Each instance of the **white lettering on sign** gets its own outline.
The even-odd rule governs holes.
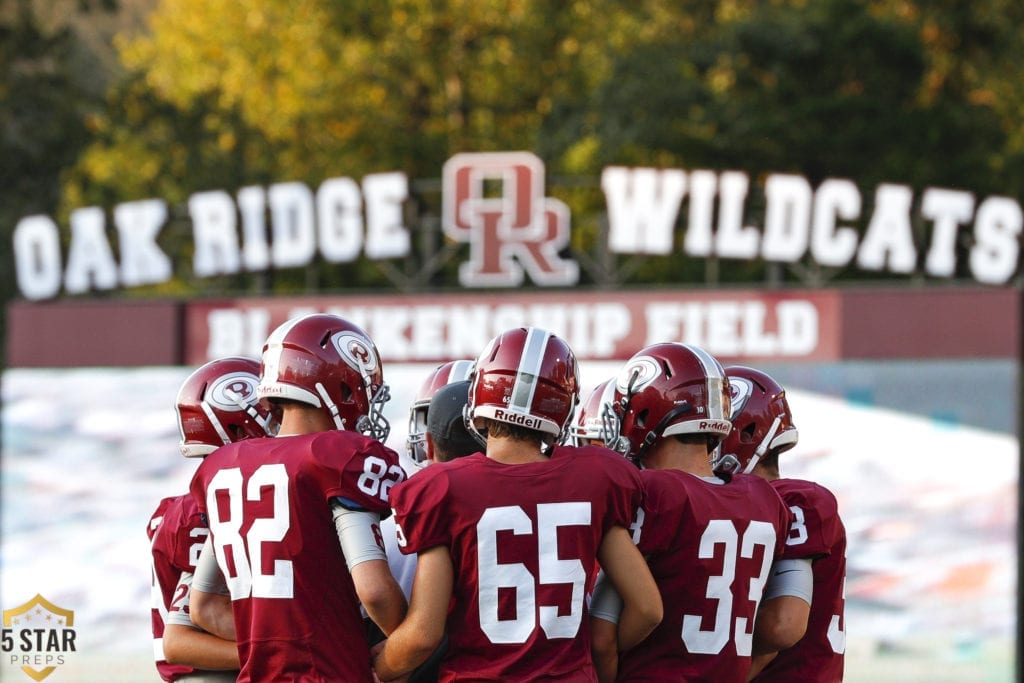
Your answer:
[[[476,356],[489,340],[511,327],[527,326],[542,327],[569,341],[578,357],[598,359],[627,358],[635,349],[655,342],[676,341],[697,345],[724,357],[803,357],[819,351],[820,315],[815,302],[795,298],[767,302],[755,298],[713,301],[658,301],[635,306],[620,301],[574,302],[570,300],[542,304],[426,303],[419,305],[367,305],[312,307],[292,307],[285,312],[288,319],[320,311],[338,315],[363,328],[375,341],[383,359],[410,362]],[[276,322],[268,308],[256,306],[243,308],[216,308],[206,312],[208,342],[202,351],[208,359],[235,355],[258,357],[266,337]]]
[[[1024,211],[1014,197],[992,196],[979,201],[968,191],[927,186],[917,202],[913,187],[880,183],[868,203],[852,179],[825,178],[816,189],[803,175],[768,173],[760,194],[743,171],[606,167],[599,182],[607,204],[608,251],[621,254],[669,255],[676,249],[676,229],[684,232],[681,249],[686,256],[793,263],[809,260],[821,266],[953,278],[967,275],[984,284],[1005,285],[1020,274],[1020,237],[1024,227]],[[411,234],[403,222],[410,184],[401,171],[366,175],[361,182],[345,177],[326,179],[315,191],[299,181],[239,188],[236,198],[222,190],[195,193],[187,201],[193,240],[191,273],[198,278],[308,266],[319,257],[329,264],[410,256]],[[562,253],[571,246],[571,217],[567,203],[546,193],[544,162],[529,152],[457,153],[442,168],[441,226],[449,238],[469,244],[467,259],[459,265],[459,282],[468,287],[519,286],[528,277],[538,286],[569,286],[579,281],[579,263]],[[35,301],[59,296],[161,283],[175,276],[174,262],[156,242],[170,215],[166,203],[156,198],[117,204],[109,213],[118,238],[113,241],[106,211],[98,206],[71,210],[67,238],[62,240],[58,223],[46,216],[26,216],[15,225],[12,240],[17,285],[24,298]],[[763,228],[747,212],[748,204],[763,205]]]
[[[826,178],[815,191],[805,177],[787,174],[768,174],[764,188],[764,230],[746,222],[745,213],[749,191],[749,177],[740,171],[713,171],[611,167],[602,175],[602,186],[608,205],[609,249],[615,253],[670,254],[682,201],[689,203],[682,252],[690,256],[795,263],[809,255],[817,264],[841,269],[855,262],[860,269],[907,274],[920,270],[937,278],[958,276],[956,247],[962,230],[973,230],[966,266],[972,278],[987,284],[1005,284],[1019,273],[1020,235],[1024,227],[1024,214],[1018,201],[1008,197],[989,197],[976,206],[972,193],[955,189],[925,188],[916,214],[913,188],[895,184],[881,184],[876,188],[869,215],[863,216],[863,199],[857,185],[849,179]],[[930,224],[927,235],[915,235],[915,222]],[[863,239],[855,226],[844,224],[863,221]]]
[[[574,350],[581,357],[614,358],[621,344],[634,326],[633,314],[625,304],[614,302],[602,302],[591,304],[506,304],[495,307],[487,304],[402,306],[398,305],[327,307],[324,312],[338,315],[363,328],[375,341],[382,356],[391,361],[418,361],[442,358],[475,357],[490,339],[511,327],[526,326],[543,326],[573,343]],[[205,352],[209,359],[236,355],[258,357],[271,327],[271,315],[267,308],[255,307],[242,309],[227,308],[210,310],[205,318],[209,336]],[[318,311],[306,307],[289,309],[287,317],[291,318]]]
[[[764,301],[727,301],[678,303],[674,302],[649,303],[646,308],[647,337],[645,345],[667,341],[676,341],[702,347],[715,356],[746,357],[779,356],[800,356],[810,354],[817,348],[819,336],[819,318],[817,308],[810,301],[794,299],[777,302],[774,307],[775,326],[768,326],[769,309]]]
[[[386,173],[366,175],[361,187],[348,178],[328,179],[315,194],[306,185],[296,182],[272,184],[266,192],[257,186],[239,189],[237,202],[226,192],[217,190],[193,194],[187,201],[194,245],[192,273],[202,278],[248,271],[307,266],[320,253],[326,261],[334,263],[355,261],[362,249],[370,259],[389,258],[408,255],[410,247],[408,231],[402,223],[402,208],[408,196],[408,184],[404,173]],[[174,276],[172,261],[155,241],[168,219],[168,208],[162,200],[148,199],[115,205],[112,213],[117,235],[117,253],[108,234],[106,213],[99,207],[78,208],[70,213],[70,235],[66,264],[62,264],[59,227],[47,216],[29,216],[19,221],[12,234],[17,282],[22,295],[31,300],[51,299],[63,291],[75,294],[166,282]],[[269,213],[272,240],[268,241],[265,216]]]

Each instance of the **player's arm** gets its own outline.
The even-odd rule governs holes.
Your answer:
[[[178,624],[167,624],[164,631],[163,644],[166,661],[173,664],[185,665],[207,670],[238,670],[240,666],[236,643],[205,632],[193,626],[186,626]]]
[[[240,666],[235,642],[221,638],[201,630],[192,622],[188,610],[179,608],[180,603],[176,602],[170,609],[167,616],[162,640],[165,659],[170,663],[190,666],[201,669],[214,670],[238,670]],[[182,572],[173,594],[182,596],[181,602],[188,600],[192,590],[193,572]]]
[[[618,651],[622,652],[630,649],[647,637],[660,622],[663,616],[663,605],[659,590],[644,558],[636,547],[628,530],[619,526],[614,526],[606,533],[598,550],[599,564],[623,601],[617,632]]]
[[[778,652],[771,652],[771,653],[759,655],[754,655],[751,660],[751,667],[746,679],[747,682],[753,681],[757,675],[761,673],[764,669],[778,654]]]
[[[454,571],[449,549],[444,546],[436,546],[419,553],[410,606],[406,618],[385,642],[383,648],[374,659],[374,670],[380,681],[390,681],[409,673],[424,662],[436,649],[443,639],[447,613],[453,589]]]
[[[385,634],[389,634],[400,624],[406,613],[407,602],[404,594],[390,571],[380,535],[379,525],[380,517],[376,512],[349,509],[340,504],[334,504],[333,509],[334,520],[338,536],[356,592],[367,613]]]
[[[236,640],[236,635],[230,597],[224,578],[217,563],[211,540],[208,538],[200,554],[192,582],[189,598],[189,614],[192,622],[207,632],[226,640],[232,641]]]
[[[813,589],[812,561],[808,559],[781,559],[774,563],[758,610],[754,628],[753,651],[755,657],[776,652],[793,646],[802,638],[806,631]]]
[[[618,623],[622,610],[622,601],[602,569],[597,576],[590,606],[591,644],[592,657],[599,683],[612,683],[617,678],[618,657],[619,653],[618,640]]]

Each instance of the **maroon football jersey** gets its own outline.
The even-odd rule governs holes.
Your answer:
[[[642,521],[638,518],[633,538],[647,559],[664,601],[664,619],[645,641],[622,655],[619,670],[622,681],[744,681],[751,663],[752,637],[755,613],[774,560],[782,555],[791,516],[776,491],[763,479],[749,475],[735,475],[729,483],[716,484],[694,475],[675,470],[643,470],[641,477],[647,498]]]
[[[824,487],[809,481],[794,479],[782,479],[771,482],[795,515],[787,540],[786,557],[814,557],[812,602],[805,636],[795,646],[779,653],[754,680],[759,682],[834,683],[843,679],[845,642],[844,597],[846,558],[846,532],[838,513],[838,506],[834,495]]]
[[[338,539],[330,506],[332,498],[341,498],[346,507],[387,514],[390,487],[405,478],[396,453],[373,440],[349,431],[328,431],[314,434],[248,440],[223,446],[204,460],[192,481],[191,492],[208,519],[213,546],[230,591],[241,665],[240,681],[298,680],[309,681],[372,681],[370,655],[357,596]]]
[[[190,495],[162,499],[151,518],[146,532],[151,542],[152,566],[152,626],[154,641],[154,654],[158,672],[164,681],[173,681],[185,674],[191,673],[195,670],[189,666],[170,664],[164,660],[162,641],[165,624],[171,622],[175,613],[188,613],[188,604],[190,580],[181,583],[183,573],[189,580],[209,531]]]
[[[412,553],[443,545],[451,552],[456,578],[447,623],[449,648],[446,660],[441,664],[441,680],[543,681],[594,681],[596,676],[590,654],[586,595],[591,591],[597,551],[607,530],[614,526],[628,527],[643,497],[637,469],[622,457],[601,447],[556,447],[548,461],[513,465],[499,463],[480,454],[430,466],[394,489],[393,502],[403,552]]]

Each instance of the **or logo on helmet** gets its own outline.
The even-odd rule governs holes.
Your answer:
[[[229,412],[244,410],[245,406],[253,404],[257,401],[256,390],[258,383],[258,378],[250,373],[237,372],[221,376],[209,385],[206,396],[206,400],[212,407]]]
[[[616,389],[623,394],[631,394],[640,392],[649,386],[663,374],[662,368],[656,359],[649,356],[633,356],[622,369],[616,379]]]
[[[226,444],[248,438],[271,436],[277,431],[277,416],[271,406],[257,397],[259,363],[249,358],[231,357],[209,362],[196,370],[184,381],[178,392],[175,406],[181,438],[179,446],[184,457],[202,457]]]
[[[730,417],[740,414],[744,409],[753,392],[753,383],[748,379],[741,377],[736,377],[730,376],[729,378],[731,413]]]
[[[372,373],[376,371],[378,366],[378,361],[375,351],[368,346],[366,339],[350,332],[343,332],[334,335],[331,340],[342,359],[352,367],[361,373]]]

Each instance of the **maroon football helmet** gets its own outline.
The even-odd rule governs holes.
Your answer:
[[[444,363],[436,367],[425,380],[416,395],[410,408],[409,428],[406,441],[408,455],[415,463],[423,463],[427,460],[425,446],[425,435],[427,431],[427,416],[430,402],[435,393],[442,387],[454,382],[468,380],[473,366],[473,360],[456,360]]]
[[[606,419],[606,413],[614,399],[615,378],[612,377],[596,385],[579,405],[575,421],[570,428],[570,434],[576,445],[584,445],[593,441],[603,441],[606,434],[604,423]]]
[[[230,357],[209,362],[195,370],[182,384],[176,397],[176,410],[180,435],[180,450],[184,457],[204,457],[225,444],[249,438],[273,436],[278,428],[277,414],[267,402],[256,397],[260,365],[256,360],[239,357]]]
[[[687,434],[701,434],[720,439],[730,432],[728,380],[720,362],[700,347],[670,342],[651,345],[641,350],[626,362],[616,379],[613,409],[616,419],[612,420],[606,441],[639,464],[644,454],[660,437]]]
[[[360,327],[335,315],[311,314],[290,320],[277,328],[268,338],[263,348],[260,383],[257,390],[260,397],[293,400],[320,408],[331,418],[338,429],[356,431],[383,442],[387,437],[390,427],[382,412],[383,405],[391,398],[383,378],[382,363],[374,343]]]
[[[473,422],[475,418],[484,418],[519,425],[551,436],[550,443],[562,443],[579,397],[578,367],[574,353],[564,340],[543,329],[531,327],[508,330],[491,340],[475,362],[466,410],[470,431],[484,442]]]
[[[771,452],[784,452],[797,444],[798,431],[794,424],[784,388],[767,373],[745,366],[730,366],[725,369],[730,385],[732,412],[732,431],[721,443],[721,454],[715,464],[715,469],[721,472],[750,473],[765,454]]]

